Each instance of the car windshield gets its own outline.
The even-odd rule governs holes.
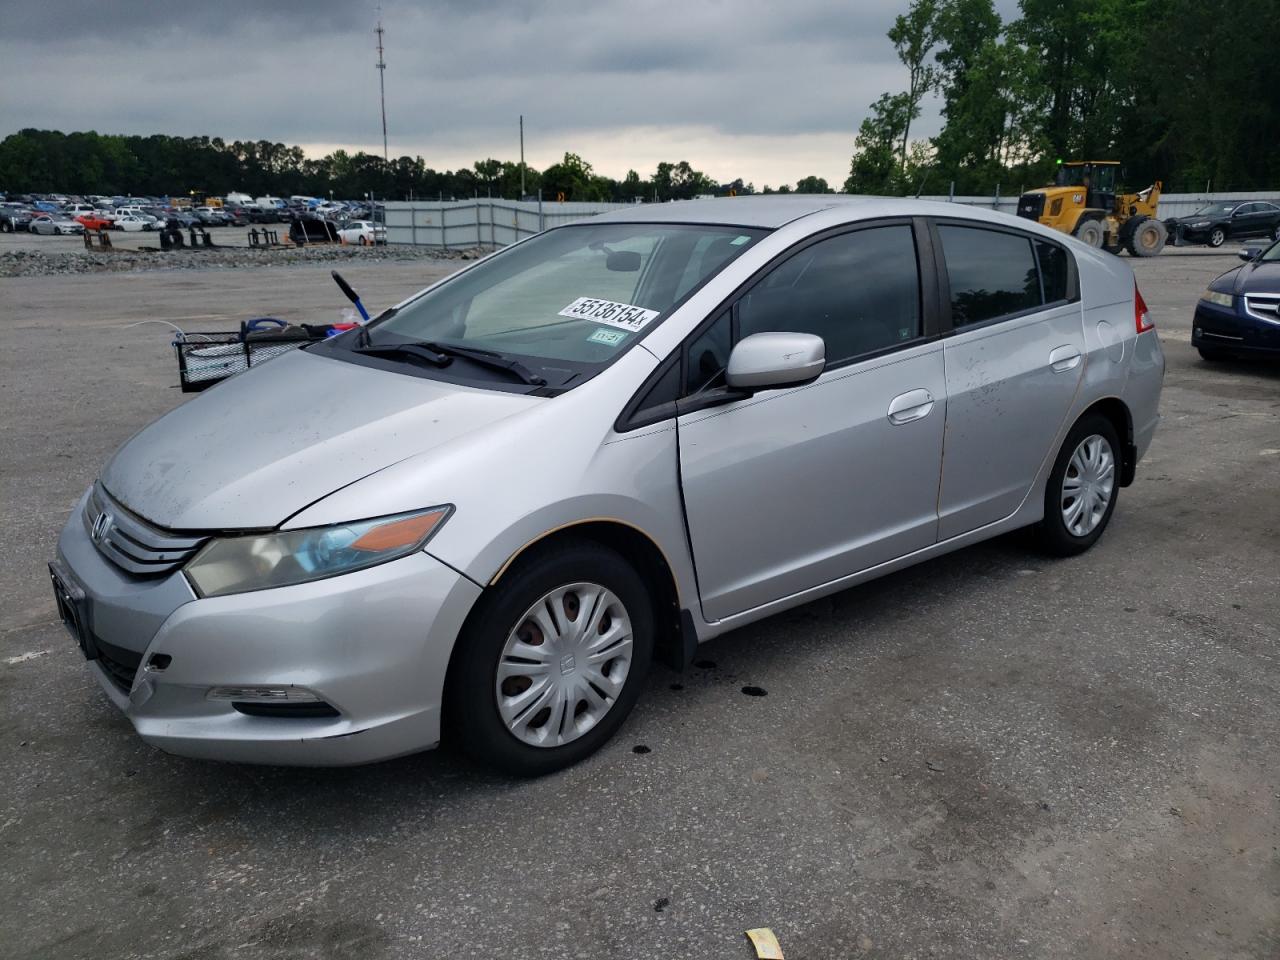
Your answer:
[[[1234,210],[1237,204],[1231,203],[1213,203],[1205,206],[1192,215],[1195,217],[1208,217],[1227,216]]]
[[[545,360],[587,366],[586,373],[608,364],[694,290],[757,241],[765,231],[730,226],[608,223],[575,225],[549,231],[513,247],[419,297],[368,328],[373,346],[417,341],[484,350],[536,362]]]
[[[1274,242],[1260,255],[1259,260],[1267,262],[1280,262],[1280,242]]]

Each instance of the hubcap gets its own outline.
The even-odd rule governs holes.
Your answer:
[[[616,595],[599,584],[581,582],[555,588],[528,609],[508,637],[499,660],[495,682],[498,710],[509,731],[521,741],[537,747],[555,747],[574,741],[594,727],[615,704],[622,691],[630,668],[633,648],[632,626],[627,610]]]
[[[1115,457],[1110,444],[1103,436],[1094,434],[1082,440],[1069,460],[1062,484],[1061,499],[1061,512],[1068,532],[1077,537],[1087,536],[1097,527],[1106,513],[1114,488]]]

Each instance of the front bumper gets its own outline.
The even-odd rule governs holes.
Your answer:
[[[86,595],[87,628],[106,654],[88,664],[109,698],[124,712],[144,741],[174,754],[215,760],[292,765],[349,765],[375,761],[431,748],[439,742],[444,678],[455,640],[481,589],[425,552],[350,574],[316,582],[225,597],[196,599],[180,572],[159,581],[130,578],[104,558],[92,544],[80,518],[83,500],[63,531],[58,548],[59,566]],[[330,717],[254,716],[240,712],[228,701],[207,699],[211,687],[291,686],[309,689],[339,713]]]
[[[1197,348],[1216,349],[1233,352],[1267,355],[1280,354],[1280,325],[1253,316],[1245,312],[1242,297],[1236,295],[1234,307],[1229,308],[1199,300],[1194,314],[1192,337],[1192,345]]]

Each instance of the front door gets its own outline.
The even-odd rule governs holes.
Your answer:
[[[945,382],[941,342],[924,338],[916,242],[910,223],[893,223],[830,236],[802,248],[756,283],[721,319],[691,340],[686,357],[687,394],[718,386],[731,343],[753,333],[780,330],[818,334],[827,344],[827,370],[811,385],[760,392],[749,399],[684,414],[678,420],[681,479],[704,616],[718,621],[933,545],[944,420]]]

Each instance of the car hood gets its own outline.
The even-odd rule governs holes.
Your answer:
[[[159,526],[176,530],[262,529],[276,527],[298,511],[329,494],[404,459],[430,451],[463,434],[471,433],[542,403],[547,399],[456,385],[327,358],[295,350],[205,392],[140,431],[116,452],[101,475],[105,488],[126,507]],[[368,515],[379,514],[375,503]]]
[[[1246,263],[1214,280],[1213,288],[1234,293],[1238,295],[1248,293],[1265,293],[1280,294],[1280,261]]]

